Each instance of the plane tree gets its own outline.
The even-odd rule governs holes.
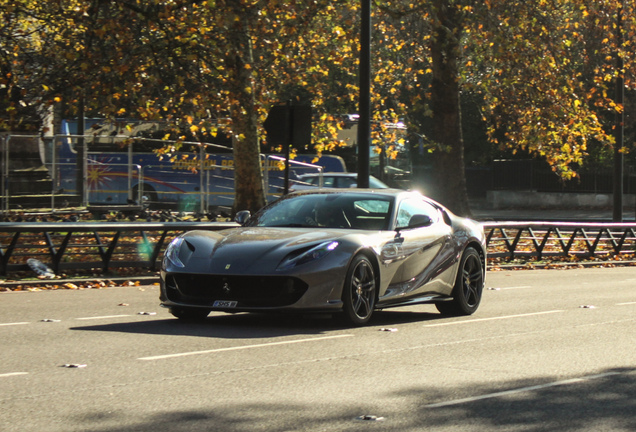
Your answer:
[[[0,3],[0,106],[2,110],[0,117],[0,128],[10,130],[39,129],[39,121],[34,124],[30,119],[39,117],[38,111],[42,100],[40,96],[41,92],[46,91],[44,81],[38,81],[41,69],[47,67],[47,63],[43,61],[41,53],[49,40],[53,39],[54,27],[50,22],[55,22],[56,11],[52,8],[34,0],[25,0],[18,2],[4,1]]]
[[[585,164],[591,146],[611,148],[617,144],[615,139],[617,116],[624,112],[624,104],[616,100],[617,82],[621,92],[634,90],[636,66],[632,52],[636,39],[633,2],[623,2],[619,0],[589,1],[490,1],[484,3],[484,15],[489,19],[474,30],[483,43],[472,43],[470,49],[475,59],[469,84],[484,97],[484,118],[489,124],[488,132],[493,143],[513,151],[523,151],[546,159],[555,173],[565,180],[576,178],[578,169]]]
[[[611,147],[615,145],[616,116],[624,111],[623,103],[616,103],[616,81],[620,77],[621,88],[628,91],[634,88],[634,67],[633,48],[636,43],[633,2],[617,0],[531,0],[527,1],[489,0],[478,2],[459,0],[434,0],[417,2],[398,0],[377,3],[378,46],[388,48],[380,51],[377,82],[386,84],[376,86],[394,105],[408,119],[411,130],[424,136],[435,163],[435,194],[456,212],[470,214],[465,191],[461,110],[459,100],[469,94],[480,97],[482,117],[490,142],[498,148],[543,157],[563,180],[574,178],[588,155],[590,145]]]
[[[325,81],[321,65],[310,46],[320,40],[334,43],[346,33],[333,24],[309,34],[317,16],[334,13],[332,2],[324,0],[273,1],[267,0],[113,0],[109,1],[87,0],[49,1],[13,0],[0,5],[1,16],[17,26],[3,33],[3,56],[10,61],[12,71],[3,71],[4,88],[29,88],[32,94],[22,94],[22,102],[39,103],[61,102],[100,115],[166,121],[196,137],[216,133],[220,122],[232,138],[235,164],[236,188],[235,208],[256,210],[265,204],[265,196],[260,157],[261,124],[269,108],[284,97],[284,90],[293,87],[311,87],[313,83]],[[321,105],[321,91],[317,88],[311,92],[313,104]],[[163,149],[165,157],[172,157],[179,144]],[[326,59],[339,56],[335,49]]]
[[[216,134],[221,120],[233,140],[236,177],[235,208],[256,210],[266,202],[259,156],[263,136],[261,125],[270,106],[292,99],[310,101],[316,111],[315,143],[319,152],[336,146],[330,113],[349,112],[357,107],[358,30],[359,1],[295,0],[72,0],[58,1],[6,0],[0,3],[0,55],[3,59],[0,94],[15,121],[19,106],[58,103],[107,116],[166,120],[196,137]],[[544,157],[561,177],[572,178],[588,153],[590,143],[613,146],[613,117],[624,109],[614,101],[614,86],[620,71],[626,89],[633,89],[634,4],[617,0],[486,0],[480,3],[466,0],[388,0],[373,2],[373,110],[379,120],[406,118],[411,131],[424,136],[435,163],[435,196],[459,214],[469,214],[464,174],[461,98],[468,94],[480,96],[484,124],[493,145]],[[179,147],[165,148],[166,158]]]

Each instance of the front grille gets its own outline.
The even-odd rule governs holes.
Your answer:
[[[190,274],[171,274],[166,277],[166,294],[171,301],[210,306],[217,300],[238,301],[237,307],[278,307],[291,305],[297,302],[308,289],[308,285],[299,279],[290,277],[264,276],[234,276]]]

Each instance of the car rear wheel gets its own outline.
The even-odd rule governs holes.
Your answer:
[[[445,315],[455,316],[462,315],[472,315],[477,309],[481,300],[484,282],[484,276],[483,265],[479,254],[473,247],[467,248],[462,257],[454,288],[452,293],[453,301],[435,303],[439,312]]]
[[[206,309],[193,308],[181,307],[170,307],[170,313],[174,316],[183,321],[195,322],[196,321],[202,321],[206,319],[210,311]]]
[[[376,300],[376,276],[372,263],[363,255],[357,255],[353,260],[347,272],[342,298],[343,302],[344,316],[348,323],[355,325],[364,325],[370,320],[373,312]]]

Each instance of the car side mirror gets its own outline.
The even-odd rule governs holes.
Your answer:
[[[434,223],[433,222],[429,215],[417,214],[411,217],[409,221],[408,228],[415,228],[426,227],[431,225]]]
[[[245,225],[247,223],[251,216],[251,214],[249,210],[244,210],[236,213],[234,220],[239,224],[241,225]]]

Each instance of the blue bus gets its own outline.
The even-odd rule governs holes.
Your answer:
[[[214,208],[230,208],[234,199],[234,161],[231,148],[215,144],[192,142],[179,142],[136,137],[141,131],[151,132],[162,127],[159,123],[109,122],[87,119],[85,135],[77,136],[77,122],[73,120],[63,120],[61,134],[57,136],[50,147],[50,168],[55,190],[70,194],[78,194],[78,177],[84,184],[82,202],[91,205],[108,205],[143,204],[152,208],[169,208],[184,211],[207,211]],[[299,155],[290,162],[289,180],[291,184],[299,181],[298,176],[306,173],[347,171],[344,162],[339,156],[325,155],[318,158],[314,155]],[[267,200],[271,201],[282,195],[284,190],[284,158],[275,154],[261,154],[261,165],[263,169]],[[78,153],[86,156],[78,162]]]

